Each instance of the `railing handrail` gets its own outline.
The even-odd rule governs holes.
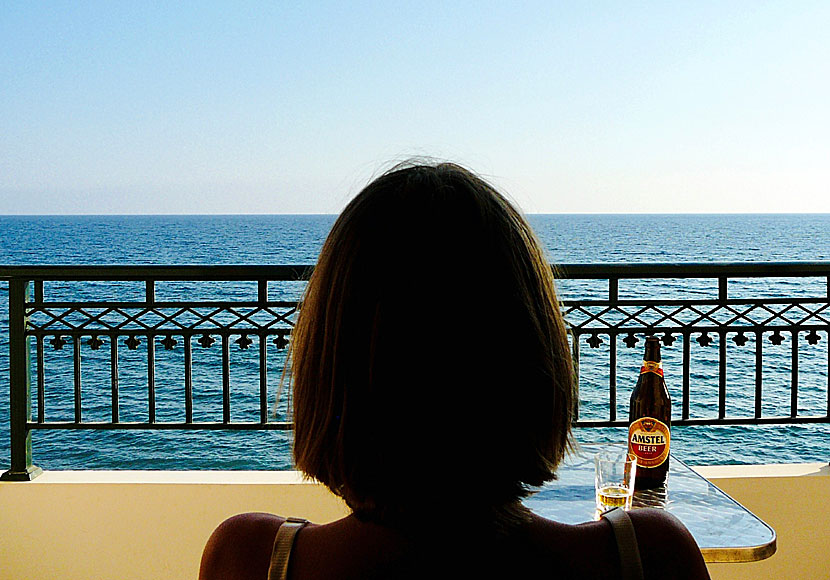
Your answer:
[[[194,280],[215,281],[246,280],[295,281],[307,280],[314,265],[134,265],[0,265],[0,280],[18,279],[68,281],[141,281],[149,279],[160,281]]]
[[[636,263],[584,263],[562,264],[554,266],[561,277],[571,279],[615,278],[702,278],[727,276],[736,278],[751,277],[801,277],[830,275],[830,261],[792,261],[788,262],[718,262]]]
[[[72,281],[92,281],[101,280],[124,281],[151,279],[160,280],[232,280],[236,279],[307,280],[314,268],[314,264],[247,265],[243,264],[229,265],[114,265],[0,265],[0,279],[13,279]],[[830,261],[790,261],[786,262],[710,262],[638,263],[553,263],[553,267],[560,277],[568,279],[629,278],[660,278],[731,277],[793,277],[830,275]]]

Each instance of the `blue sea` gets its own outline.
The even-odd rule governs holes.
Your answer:
[[[252,216],[0,216],[0,264],[313,264],[335,217],[328,215],[260,215]],[[534,215],[528,216],[553,263],[830,261],[830,215]],[[39,430],[33,434],[33,462],[45,469],[291,469],[290,432],[64,431]],[[827,461],[830,454],[830,425],[765,426],[673,428],[673,454],[692,464]],[[822,339],[812,350],[805,344],[800,361],[799,412],[820,415],[827,404],[827,333],[820,333]],[[8,287],[0,281],[0,471],[8,466]],[[692,414],[712,412],[717,386],[717,351],[711,348],[696,360],[692,391],[697,394]],[[607,375],[586,370],[581,375],[582,418],[599,417],[606,413]],[[751,415],[754,373],[738,365],[729,372],[728,414]],[[785,414],[789,408],[789,373],[765,368],[765,414]],[[71,407],[72,361],[49,376],[47,413],[66,413]],[[175,378],[165,382],[166,362],[160,359],[157,370],[159,420],[173,420],[181,408],[181,387]],[[236,408],[255,407],[258,375],[253,362],[242,360],[233,369]],[[618,366],[618,407],[624,416],[629,392],[636,382],[641,351],[637,348],[621,351]],[[194,361],[195,404],[215,402],[221,380],[211,363]],[[766,281],[760,290],[788,295],[824,295],[826,280],[809,279],[801,281]],[[85,358],[85,402],[94,403],[96,389],[103,393],[109,388],[103,358]],[[122,392],[122,421],[140,417],[141,386],[131,389],[130,362],[120,361],[125,377]],[[665,296],[702,294],[713,290],[703,281],[666,281],[648,289]],[[666,378],[679,415],[680,381],[679,346],[664,348]],[[600,297],[604,288],[583,280],[559,282],[561,298]],[[578,429],[575,437],[581,442],[625,440],[621,429]],[[46,291],[83,293],[112,292],[113,286],[89,284],[87,288],[51,286]],[[183,285],[157,290],[166,299],[191,298],[193,286]],[[773,368],[777,359],[788,360],[789,346],[764,348]],[[206,291],[208,299],[234,295],[238,289],[213,286]],[[730,288],[730,297],[760,291],[757,282],[748,281],[745,290]],[[583,362],[587,365],[602,353],[583,348]],[[195,410],[196,418],[212,418],[209,411]],[[621,295],[639,292],[620,283]],[[91,408],[84,416],[94,420],[97,410]],[[425,387],[424,405],[429,406],[431,395]]]

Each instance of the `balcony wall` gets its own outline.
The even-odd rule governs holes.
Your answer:
[[[830,578],[830,552],[827,548],[827,539],[830,535],[830,521],[825,516],[825,507],[830,505],[830,467],[825,463],[747,466],[713,466],[696,468],[699,472],[770,525],[777,533],[777,553],[762,562],[738,564],[711,564],[709,568],[713,579],[757,580],[764,579],[812,580]]]
[[[248,511],[262,511],[306,517],[317,522],[331,521],[347,513],[347,508],[323,487],[302,481],[296,472],[46,472],[31,483],[0,482],[0,578],[4,579],[119,580],[179,580],[196,578],[202,548],[215,526],[230,515]]]
[[[196,578],[202,547],[215,526],[229,515],[246,511],[265,511],[305,517],[318,522],[330,521],[348,513],[344,505],[321,486],[302,481],[295,472],[48,472],[30,483],[0,483],[0,578],[77,579],[175,579]],[[830,569],[830,554],[826,549],[826,539],[830,534],[830,522],[824,517],[822,507],[830,504],[830,469],[824,464],[804,464],[792,466],[721,466],[700,468],[701,473],[769,523],[778,533],[778,553],[760,563],[712,564],[710,570],[714,579],[774,578],[805,579],[826,578]]]

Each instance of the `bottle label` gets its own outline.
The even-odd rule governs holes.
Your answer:
[[[662,362],[643,361],[643,365],[641,368],[640,374],[648,372],[652,372],[661,376],[663,376]]]
[[[644,417],[631,423],[628,436],[630,452],[637,456],[637,467],[653,468],[661,465],[668,459],[670,448],[670,429],[666,424],[654,418]]]

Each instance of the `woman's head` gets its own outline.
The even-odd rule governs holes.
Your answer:
[[[551,271],[527,222],[502,195],[480,178],[457,165],[441,164],[398,167],[373,181],[343,210],[327,239],[303,299],[291,347],[295,419],[295,459],[297,467],[341,495],[358,514],[384,519],[442,505],[484,504],[496,510],[525,495],[527,488],[550,480],[567,447],[576,395],[565,327],[557,303]]]

